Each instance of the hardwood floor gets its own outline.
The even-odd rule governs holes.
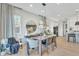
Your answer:
[[[79,54],[79,44],[77,43],[67,42],[66,39],[65,39],[62,37],[58,37],[57,40],[57,47],[58,45],[57,49],[59,49],[55,51],[61,50],[59,51],[61,51],[61,54],[57,53],[59,54],[54,53],[57,55],[62,55],[60,54],[67,56],[73,56],[71,55],[78,56]]]
[[[44,56],[79,56],[79,44],[70,42],[67,42],[66,39],[65,39],[62,37],[58,37],[56,38],[57,44],[57,48],[54,48],[53,52],[50,47],[47,53],[47,50],[44,50],[42,54]],[[26,49],[25,51],[25,44],[21,50],[20,48],[18,55],[21,56],[25,56],[26,54],[25,53]],[[30,55],[33,56],[39,56],[39,55],[36,51],[31,49],[30,51]]]

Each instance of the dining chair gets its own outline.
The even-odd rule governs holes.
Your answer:
[[[26,51],[27,55],[30,55],[30,51],[28,50],[32,49],[36,49],[38,53],[38,48],[39,44],[38,46],[38,40],[29,38],[28,37],[24,37],[24,41],[26,45]]]

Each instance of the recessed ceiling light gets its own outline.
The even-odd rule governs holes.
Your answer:
[[[29,6],[32,7],[34,5],[30,4]]]

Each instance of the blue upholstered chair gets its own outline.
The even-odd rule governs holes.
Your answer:
[[[20,46],[18,41],[15,41],[17,40],[13,37],[9,37],[11,38],[8,38],[8,46],[10,49],[11,54],[17,54],[19,52],[19,48]]]
[[[29,49],[37,49],[38,51],[38,40],[33,39],[26,37],[25,38],[24,36],[23,41],[27,46],[27,55],[31,55],[29,53]]]

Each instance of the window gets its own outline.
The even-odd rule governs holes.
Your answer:
[[[15,36],[21,34],[21,16],[19,15],[14,15],[14,32]]]

